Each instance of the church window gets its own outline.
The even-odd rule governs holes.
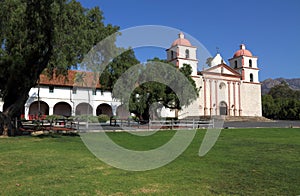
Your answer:
[[[49,86],[49,93],[54,93],[54,86]]]
[[[234,68],[237,68],[237,60],[235,60],[234,65],[235,63]]]
[[[226,88],[226,84],[223,82],[221,82],[219,86],[220,89],[222,89]]]
[[[74,87],[72,89],[72,94],[77,94],[77,89],[78,88]]]
[[[190,54],[188,49],[186,49],[185,54],[185,58],[190,58]]]
[[[253,74],[251,72],[250,77],[250,82],[253,82]]]
[[[174,53],[172,49],[171,51],[171,59],[175,58],[174,57]]]
[[[252,67],[252,60],[250,58],[249,63],[249,67]]]

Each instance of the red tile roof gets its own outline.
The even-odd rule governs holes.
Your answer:
[[[40,77],[40,84],[42,85],[55,86],[59,86],[74,87],[72,86],[81,87],[100,88],[101,86],[99,83],[99,76],[95,73],[91,72],[87,72],[74,70],[68,70],[68,74],[66,76],[62,75],[56,76],[55,72],[53,75],[53,78],[49,78],[46,74],[41,74]],[[76,83],[76,77],[78,74],[82,74],[83,81],[77,81]]]

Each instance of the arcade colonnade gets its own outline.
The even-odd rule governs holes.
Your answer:
[[[65,87],[63,86],[59,87],[55,87],[50,89],[49,86],[41,86],[39,90],[36,88],[32,88],[29,94],[29,98],[26,103],[23,110],[23,118],[28,119],[34,119],[41,115],[41,116],[56,115],[67,117],[79,115],[89,115],[98,116],[104,114],[110,117],[113,116],[118,116],[121,118],[128,118],[129,114],[121,103],[113,99],[110,92],[103,92],[99,90],[82,89],[78,88],[75,93],[73,88]]]

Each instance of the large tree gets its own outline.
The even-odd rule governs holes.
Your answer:
[[[178,110],[180,110],[185,106],[190,105],[198,96],[198,90],[195,82],[191,76],[192,70],[191,66],[188,64],[184,64],[181,68],[176,71],[170,71],[173,69],[177,69],[172,63],[168,63],[166,60],[162,60],[155,58],[147,62],[145,66],[142,66],[143,70],[141,75],[142,81],[150,81],[138,85],[131,95],[129,103],[129,110],[142,120],[147,121],[151,118],[153,119],[160,118],[160,109],[164,107],[175,111],[175,117],[178,117]],[[152,81],[151,82],[152,78],[163,78],[164,83],[160,82]],[[147,78],[146,80],[143,78]]]
[[[148,60],[148,62],[144,64],[138,64],[138,61],[133,60],[134,54],[130,49],[127,52],[120,56],[117,61],[112,61],[109,67],[107,67],[104,76],[107,78],[101,80],[103,85],[112,90],[112,95],[116,98],[123,102],[123,103],[130,112],[135,114],[140,120],[148,121],[150,117],[150,114],[159,116],[159,114],[155,114],[160,107],[163,107],[175,110],[179,110],[184,106],[188,105],[198,97],[198,90],[194,81],[191,76],[192,70],[190,65],[186,64],[178,70],[172,63],[168,63],[167,61],[156,58]],[[121,62],[126,62],[125,64]]]
[[[30,89],[35,86],[41,74],[45,69],[50,77],[54,74],[66,74],[68,69],[72,66],[78,65],[92,46],[109,35],[114,33],[120,28],[110,25],[104,25],[102,12],[98,7],[87,9],[83,8],[80,3],[73,0],[2,0],[0,3],[0,73],[0,97],[4,102],[4,106],[3,111],[0,115],[0,134],[7,135],[15,129],[11,123],[13,118],[20,116],[23,107],[27,99]],[[117,52],[114,44],[105,52],[110,53]],[[114,56],[111,54],[104,54],[108,56]]]

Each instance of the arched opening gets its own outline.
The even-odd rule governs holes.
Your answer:
[[[104,114],[110,117],[113,116],[112,109],[112,108],[109,104],[103,103],[105,104],[101,104],[97,107],[96,111],[96,115],[98,116],[102,114]]]
[[[237,60],[235,60],[234,63],[234,68],[235,68],[239,67],[237,65]]]
[[[39,117],[39,116],[43,118],[47,115],[49,115],[49,106],[46,102],[42,101],[36,101],[32,103],[29,108],[29,118],[30,120],[34,119],[38,119]]]
[[[250,58],[249,63],[249,67],[253,68],[252,67],[252,60]]]
[[[221,103],[220,101],[219,107],[220,115],[227,115],[227,108],[228,110],[226,102],[222,101]]]
[[[250,77],[250,82],[253,82],[253,74],[251,72]]]
[[[89,115],[93,114],[93,109],[91,105],[87,103],[81,103],[79,104],[78,104],[76,108],[75,115],[84,115],[88,114]]]
[[[69,117],[73,114],[71,114],[72,109],[70,105],[68,103],[64,102],[60,102],[56,104],[55,105],[53,109],[53,113],[54,115],[58,115],[62,116]]]
[[[130,112],[127,110],[125,105],[121,105],[117,107],[116,114],[119,118],[124,119],[129,117],[130,116]]]
[[[185,58],[188,58],[186,59],[190,58],[190,52],[187,48],[185,51]]]

